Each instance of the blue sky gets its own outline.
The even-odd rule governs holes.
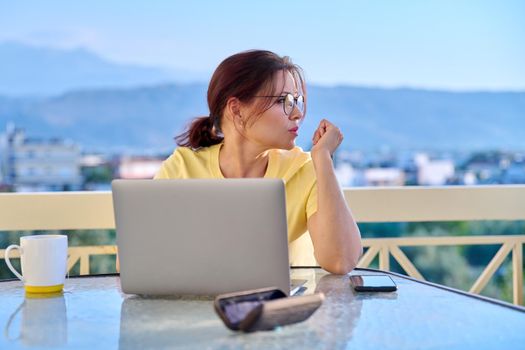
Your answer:
[[[403,86],[460,90],[525,90],[525,1],[446,0],[436,1],[306,1],[294,0],[242,1],[238,0],[206,1],[84,1],[18,1],[0,0],[0,41],[16,41],[35,45],[68,48],[84,47],[112,61],[206,72],[211,72],[222,59],[236,52],[253,48],[262,48],[291,56],[306,72],[308,81],[327,85],[351,84],[394,87]]]

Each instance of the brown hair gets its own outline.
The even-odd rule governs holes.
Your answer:
[[[232,55],[222,61],[215,71],[208,86],[207,101],[210,112],[209,116],[201,117],[194,119],[185,132],[174,138],[179,146],[189,147],[196,149],[213,145],[222,142],[223,138],[221,131],[221,122],[228,98],[235,97],[244,103],[248,103],[257,95],[279,95],[282,91],[273,91],[276,73],[280,71],[289,72],[294,76],[304,95],[306,94],[303,73],[300,67],[292,63],[291,59],[287,56],[281,57],[271,51],[259,50],[251,50]],[[274,100],[262,98],[256,109],[259,115],[272,106]]]

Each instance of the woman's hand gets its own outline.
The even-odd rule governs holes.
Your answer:
[[[312,138],[313,144],[311,151],[312,154],[328,152],[331,157],[341,143],[343,139],[343,135],[340,130],[336,126],[324,118],[320,123]]]

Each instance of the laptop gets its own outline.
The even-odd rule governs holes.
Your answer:
[[[113,180],[112,191],[120,266],[120,278],[122,291],[129,294],[150,295],[211,295],[274,286],[289,294],[291,290],[290,279],[284,182],[279,179],[192,179],[188,180]],[[302,283],[296,283],[295,290]]]

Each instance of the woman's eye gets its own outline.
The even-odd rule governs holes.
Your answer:
[[[283,97],[279,97],[277,100],[278,103],[284,103],[286,101],[286,97],[284,95]]]

